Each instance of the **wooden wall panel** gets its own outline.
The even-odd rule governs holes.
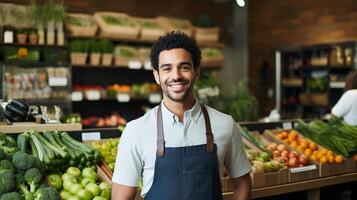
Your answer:
[[[264,87],[261,83],[262,76],[260,72],[263,64],[264,60],[268,61],[269,68],[272,72],[269,79],[273,80],[274,70],[274,51],[280,48],[291,47],[312,44],[326,43],[340,41],[349,41],[357,39],[357,0],[281,0],[277,1],[271,0],[250,0],[249,3],[249,52],[249,70],[250,86],[256,96],[258,96],[263,108],[267,111],[274,107],[274,100],[269,100],[266,94]],[[271,86],[274,86],[274,82],[272,81]]]

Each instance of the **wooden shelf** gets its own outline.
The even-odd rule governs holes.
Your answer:
[[[26,47],[43,48],[55,48],[62,49],[66,49],[69,47],[66,45],[52,45],[42,44],[44,45],[37,44],[23,43],[25,44],[15,43],[0,43],[1,46],[5,46],[22,47]]]
[[[73,68],[81,68],[86,69],[90,68],[101,69],[107,69],[120,70],[124,70],[141,71],[152,71],[152,69],[147,69],[143,68],[137,69],[132,69],[127,66],[117,66],[111,65],[111,66],[93,65],[88,64],[84,65],[72,65]],[[201,65],[201,69],[208,69],[206,70],[215,69],[219,69],[223,68],[223,62],[216,65]]]
[[[20,122],[18,123],[13,123],[13,125],[0,125],[0,132],[4,133],[9,134],[21,133],[27,130],[31,130],[32,129],[38,131],[48,130],[49,131],[78,131],[82,130],[82,124],[39,124],[31,122]]]
[[[267,187],[252,189],[252,194],[251,198],[253,199],[271,196],[283,194],[300,191],[307,190],[317,189],[322,187],[340,184],[350,182],[357,181],[357,172],[353,172],[355,173],[350,173],[341,175],[322,178],[315,179],[311,180],[285,184]],[[232,199],[233,195],[233,192],[225,192],[227,193],[223,193],[224,198],[223,199],[225,200]]]
[[[126,43],[136,44],[151,45],[156,41],[154,40],[144,40],[139,38],[137,39],[124,39],[108,37],[98,36],[68,36],[68,39],[106,39],[112,41]],[[224,48],[225,46],[225,44],[221,42],[201,42],[197,44],[200,47],[209,47]]]

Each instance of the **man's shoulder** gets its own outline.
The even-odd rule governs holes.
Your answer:
[[[151,128],[154,124],[155,126],[156,118],[157,107],[155,107],[147,112],[142,116],[127,123],[126,128],[128,128],[130,130],[151,130],[148,128]]]

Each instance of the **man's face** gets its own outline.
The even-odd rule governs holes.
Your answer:
[[[193,90],[194,84],[199,75],[198,69],[194,70],[191,54],[187,50],[180,48],[175,48],[177,49],[165,50],[159,53],[159,66],[158,71],[154,70],[154,76],[156,81],[161,87],[163,91],[164,97],[176,102],[188,102],[193,99]]]

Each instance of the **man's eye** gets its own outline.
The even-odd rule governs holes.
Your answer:
[[[162,71],[167,72],[171,69],[168,67],[164,67],[163,66]]]
[[[191,70],[191,66],[187,65],[183,65],[185,66],[182,66],[182,69],[185,71]]]

